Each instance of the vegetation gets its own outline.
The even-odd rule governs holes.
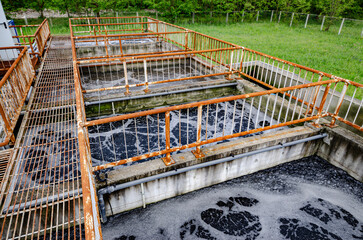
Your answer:
[[[345,27],[344,34],[338,35],[336,31],[326,32],[320,30],[320,26],[312,24],[306,29],[298,25],[294,25],[290,28],[288,24],[281,24],[266,22],[237,23],[229,24],[227,28],[225,24],[192,24],[181,20],[177,24],[187,28],[249,48],[277,57],[284,59],[338,76],[358,82],[363,83],[363,42],[360,36],[361,27]],[[69,34],[69,23],[67,18],[51,18],[51,30],[52,34]],[[43,19],[29,19],[29,24],[39,24]],[[24,20],[15,20],[18,25],[24,24]]]
[[[31,8],[36,10],[43,14],[44,9],[56,9],[69,14],[73,12],[92,12],[98,16],[101,10],[130,11],[135,11],[145,9],[154,9],[162,13],[167,18],[172,21],[178,16],[190,16],[192,12],[203,12],[207,11],[224,12],[262,10],[293,11],[295,12],[308,13],[338,17],[355,18],[362,18],[363,14],[363,0],[277,0],[273,1],[263,0],[257,0],[253,1],[249,0],[15,0],[1,0],[6,11],[14,11]]]

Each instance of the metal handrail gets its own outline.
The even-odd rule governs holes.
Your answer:
[[[13,132],[18,119],[20,115],[21,110],[25,102],[28,92],[33,81],[35,76],[35,72],[31,62],[27,47],[8,47],[0,48],[0,51],[4,51],[14,49],[21,51],[17,57],[1,80],[0,83],[0,114],[5,126],[6,130],[6,138],[0,145],[1,146],[7,145],[10,141],[14,143],[15,139]]]

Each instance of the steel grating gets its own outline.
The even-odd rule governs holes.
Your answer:
[[[15,145],[13,157],[10,164],[12,171],[6,171],[5,180],[2,186],[1,199],[2,203],[0,215],[1,221],[1,239],[59,239],[70,238],[79,239],[84,237],[82,233],[83,228],[81,224],[83,220],[82,203],[81,175],[79,161],[76,119],[76,114],[72,57],[69,38],[53,38],[44,58],[43,65],[34,87]]]

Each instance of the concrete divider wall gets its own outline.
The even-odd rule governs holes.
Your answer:
[[[106,213],[108,216],[143,206],[144,203],[149,204],[190,192],[235,178],[261,170],[269,168],[280,164],[312,155],[317,151],[319,146],[318,142],[307,142],[292,146],[237,159],[227,162],[215,165],[144,183],[144,193],[141,192],[141,185],[136,185],[104,196],[106,203]],[[139,179],[188,166],[194,165],[213,160],[256,150],[275,145],[309,137],[318,134],[318,130],[305,127],[299,127],[292,129],[287,129],[247,138],[239,139],[209,147],[203,148],[206,157],[198,160],[190,151],[174,155],[173,157],[177,163],[171,167],[166,167],[160,159],[150,161],[112,171],[108,174],[107,183],[98,181],[97,186],[98,189],[111,185],[115,185]],[[143,194],[145,201],[143,203]]]
[[[317,155],[349,173],[351,176],[362,182],[363,182],[363,138],[343,128],[338,127],[336,128],[325,128],[329,136],[325,138],[322,144],[317,153]]]

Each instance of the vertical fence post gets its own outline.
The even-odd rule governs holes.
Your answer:
[[[8,117],[5,112],[1,104],[0,106],[0,114],[3,120],[5,126],[7,130],[6,132],[7,138],[10,134],[11,140],[11,142],[15,143],[15,138],[13,134],[11,133],[13,133],[13,129],[12,129],[8,119]]]
[[[201,132],[202,114],[202,105],[200,105],[199,107],[198,105],[197,122],[197,141],[195,142],[200,143],[201,141]],[[205,156],[201,151],[200,146],[197,146],[195,151],[192,151],[196,158],[200,158]]]
[[[226,18],[226,24],[228,24],[228,20],[229,14],[227,11]]]
[[[116,12],[116,16],[118,19],[118,12]]]
[[[318,109],[317,115],[318,117],[314,123],[315,127],[320,127],[319,122],[320,119],[322,115],[322,111],[324,107],[324,105],[326,101],[326,99],[328,95],[331,84],[330,82],[329,84],[327,84],[323,95],[321,100],[320,105]]]
[[[165,112],[165,134],[166,150],[170,150],[170,111],[166,111],[168,112]],[[166,157],[162,159],[165,165],[168,166],[174,164],[175,162],[172,158],[170,152],[168,152],[167,154],[166,152]]]
[[[339,30],[338,35],[340,35],[342,29],[345,19],[344,17],[343,19],[340,26]]]
[[[52,18],[50,16],[49,20],[50,22],[50,26],[53,27]]]
[[[280,10],[278,21],[279,24],[280,22],[282,12]]]
[[[195,21],[195,12],[193,12],[192,17],[192,22],[194,25]]]
[[[308,21],[309,17],[309,14],[307,14],[307,18],[306,19],[304,28],[308,27],[307,26]]]
[[[126,90],[125,95],[129,95],[130,94],[129,90],[129,86],[127,72],[126,60],[124,60],[123,63],[124,72],[125,80],[125,86]]]
[[[361,38],[363,37],[363,29],[362,27]]]
[[[320,29],[322,32],[324,24],[325,20],[325,16],[323,16],[322,24],[321,25],[321,29]]]
[[[147,67],[147,63],[145,57],[143,61],[144,65],[144,69],[145,81],[145,87],[144,92],[146,92],[146,94],[149,90],[148,86],[148,82]]]
[[[25,25],[28,25],[27,17],[25,15],[24,17]]]
[[[273,18],[274,10],[272,10],[271,15],[270,22],[272,22]]]
[[[229,80],[232,80],[232,74],[233,60],[234,51],[232,49],[231,54],[230,63],[229,70],[229,74],[227,78],[225,79]],[[227,64],[227,61],[226,62]]]
[[[242,19],[241,22],[245,21],[244,20],[244,17],[245,13],[243,9],[242,15]]]
[[[290,26],[291,27],[293,22],[294,14],[294,12],[293,12],[291,17]]]
[[[331,127],[335,126],[336,118],[337,117],[342,104],[348,87],[348,83],[345,83],[343,87],[342,91],[340,95],[340,97],[336,106],[336,108],[334,112],[334,115],[332,116],[332,120],[330,124],[330,128]]]
[[[258,21],[259,15],[259,11],[257,11],[256,22]]]
[[[158,19],[158,12],[156,12],[156,19]]]

